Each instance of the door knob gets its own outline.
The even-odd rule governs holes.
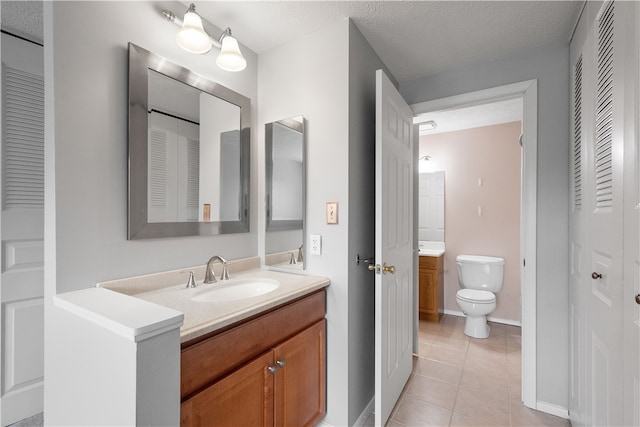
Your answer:
[[[591,276],[592,278],[592,279],[596,280],[602,278],[602,274],[595,272],[593,272]]]
[[[635,297],[635,299],[636,303],[640,305],[640,294],[637,294]]]
[[[377,264],[369,264],[368,267],[369,270],[374,271],[378,274],[382,273],[383,274],[392,273],[390,274],[395,274],[395,266],[390,266],[386,264],[381,265]]]

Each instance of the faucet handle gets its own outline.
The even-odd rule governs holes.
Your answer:
[[[189,288],[194,288],[198,286],[194,276],[193,270],[189,272],[189,278],[186,287]]]
[[[228,271],[228,266],[226,261],[224,261],[223,264],[223,269],[221,275],[221,280],[229,280],[230,277]]]

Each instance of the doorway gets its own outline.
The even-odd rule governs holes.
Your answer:
[[[536,252],[537,244],[536,239],[537,223],[536,219],[537,205],[537,80],[522,82],[415,104],[411,106],[416,116],[431,112],[469,107],[521,97],[523,105],[522,132],[522,158],[520,240],[520,259],[522,344],[522,399],[526,407],[537,409],[536,394],[536,293],[536,269],[537,265]],[[418,320],[416,316],[414,325],[417,337]]]

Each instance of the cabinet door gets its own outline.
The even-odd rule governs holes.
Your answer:
[[[325,413],[325,351],[326,321],[323,319],[274,349],[276,363],[280,362],[283,366],[276,372],[274,389],[275,425],[297,427],[315,425]]]
[[[243,366],[236,371],[213,384],[184,402],[181,406],[181,426],[273,426],[273,376],[267,369],[273,362],[273,352],[270,351]]]
[[[419,316],[420,320],[438,321],[438,306],[437,293],[438,271],[434,270],[421,268],[419,271]]]

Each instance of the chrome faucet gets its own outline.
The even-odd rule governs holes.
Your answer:
[[[289,264],[297,264],[297,261],[295,256],[293,252],[290,252],[290,259]]]
[[[213,269],[213,266],[216,261],[218,261],[222,264],[223,268],[221,276],[221,280],[229,280],[229,275],[228,271],[227,260],[220,256],[217,255],[210,258],[206,266],[205,275],[203,283],[208,284],[217,282]]]

